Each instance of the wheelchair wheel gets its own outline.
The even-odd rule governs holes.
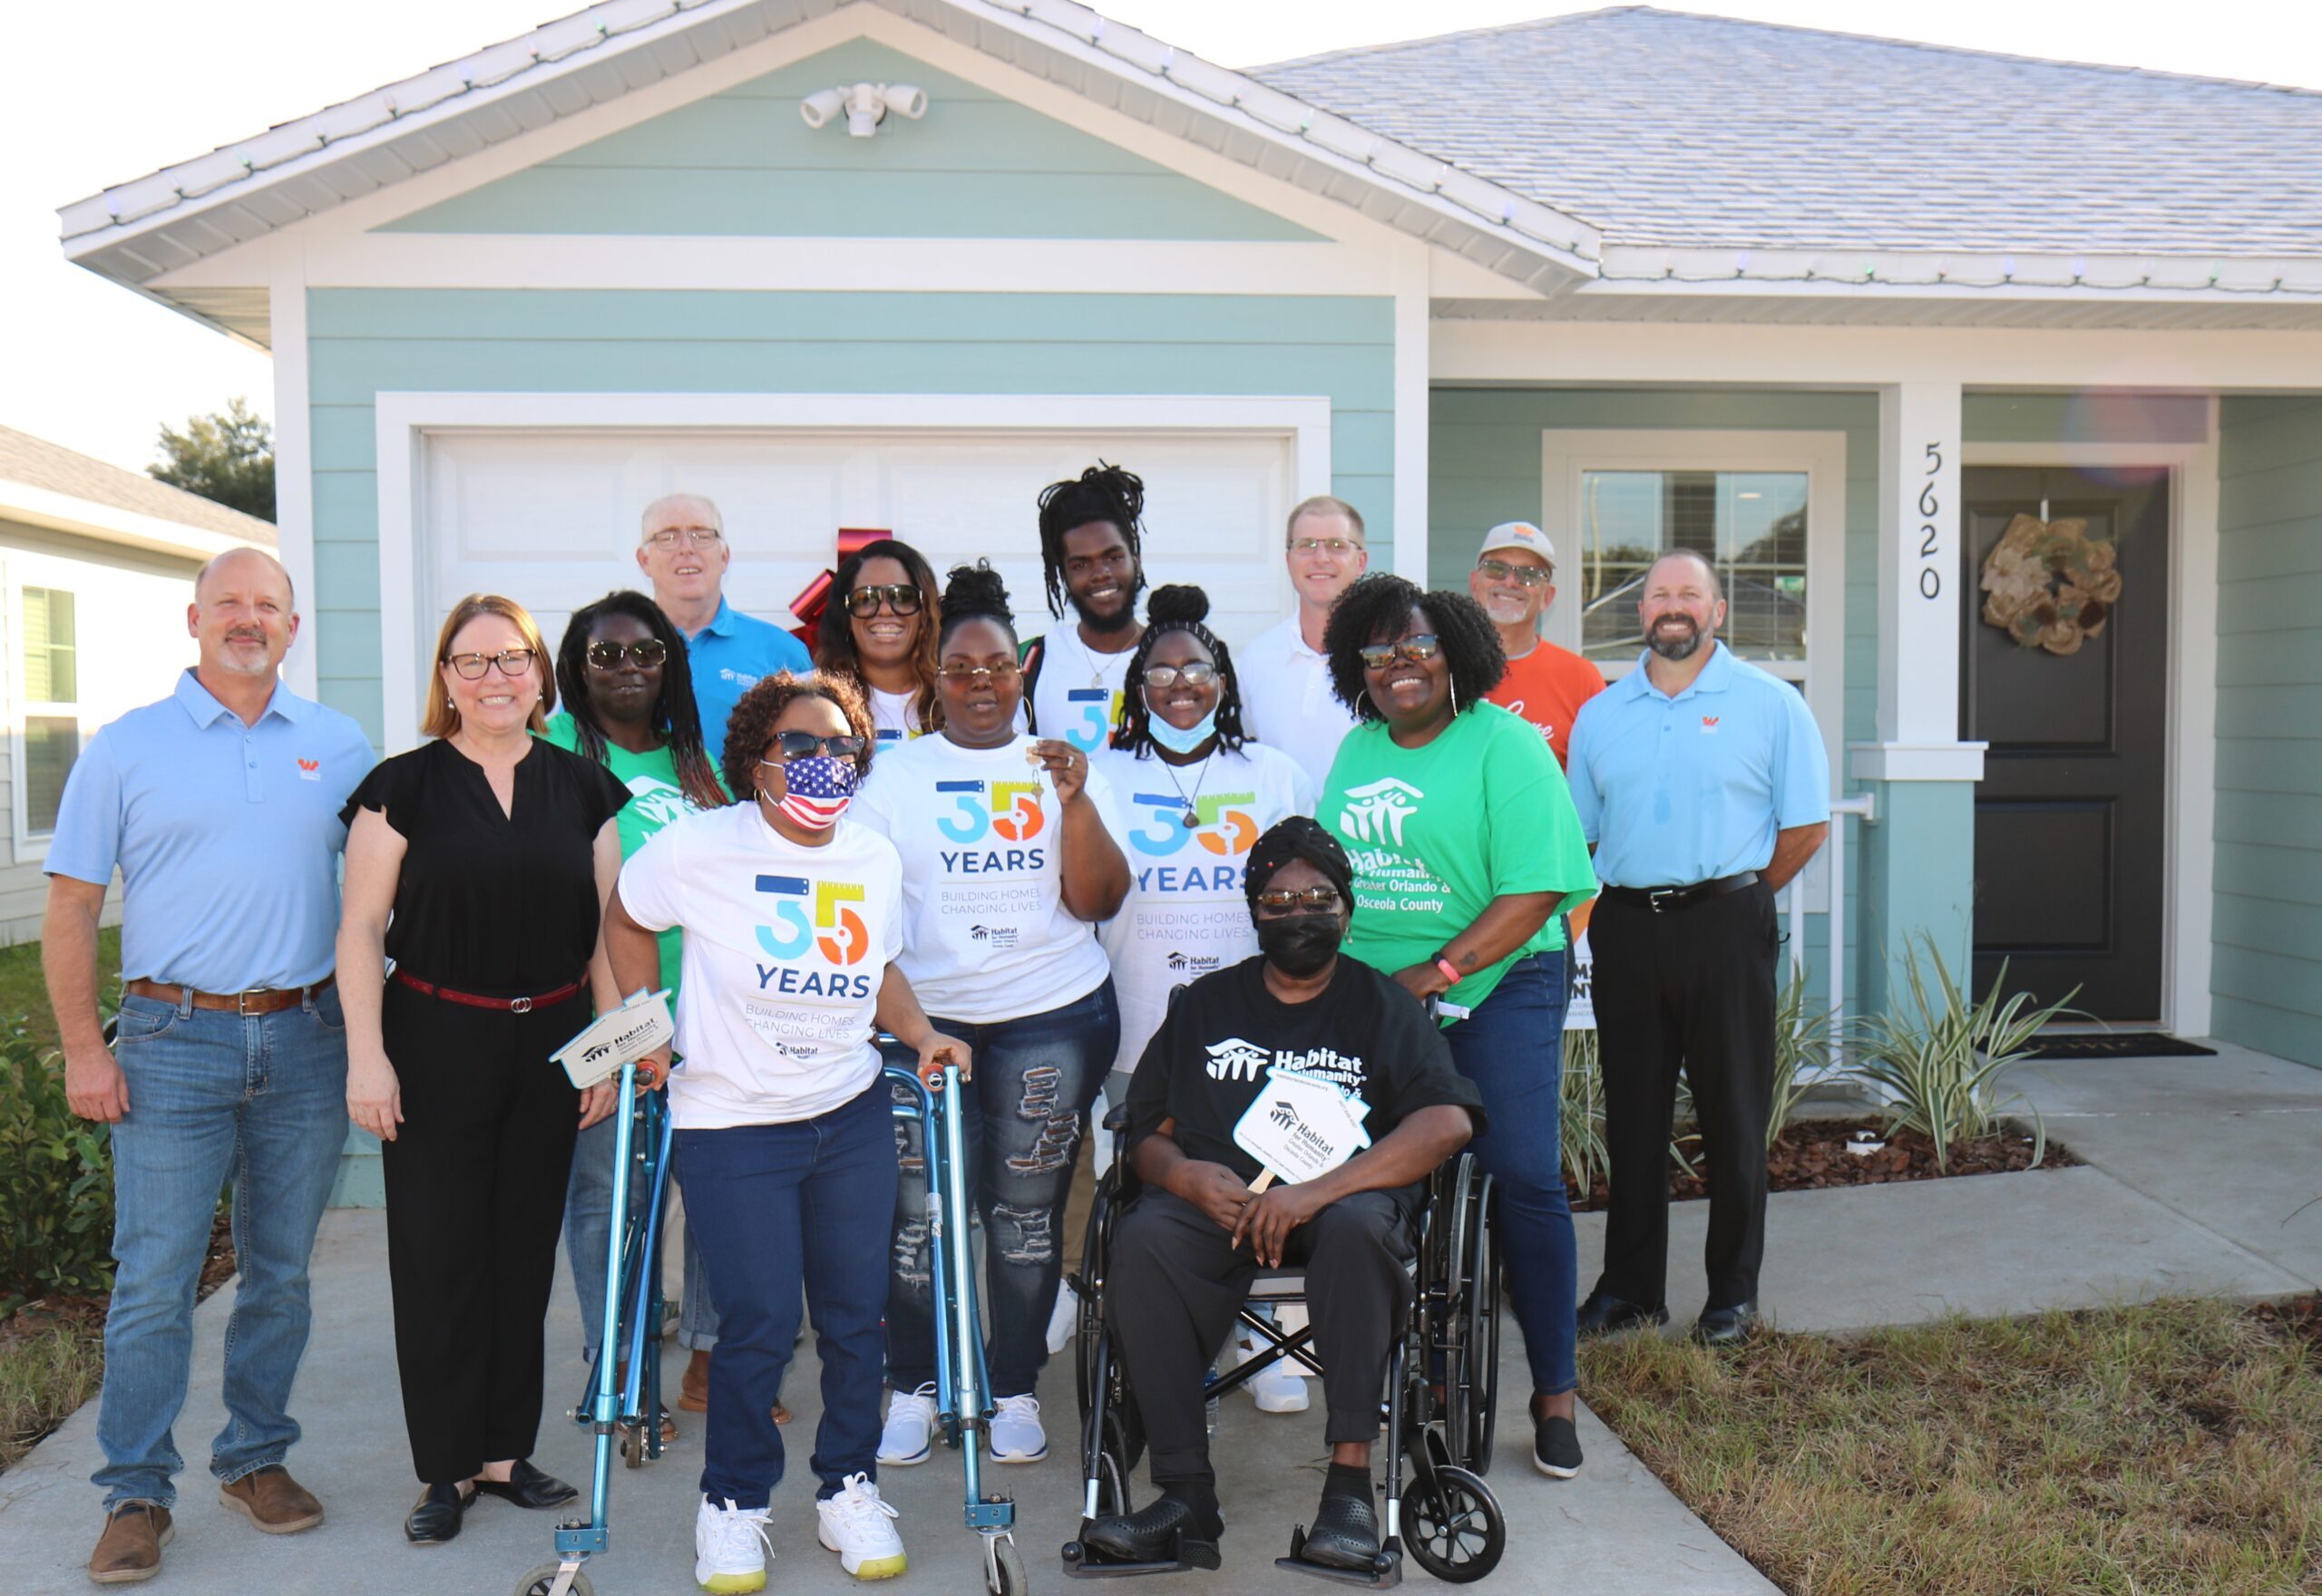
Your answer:
[[[1406,1488],[1401,1507],[1401,1533],[1406,1548],[1429,1574],[1444,1582],[1463,1583],[1482,1580],[1499,1564],[1506,1549],[1506,1524],[1496,1498],[1479,1477],[1461,1467],[1442,1467],[1433,1470],[1431,1484],[1416,1479]]]
[[[1084,1420],[1099,1398],[1095,1387],[1098,1351],[1102,1331],[1099,1302],[1106,1276],[1110,1236],[1109,1214],[1117,1189],[1117,1172],[1108,1169],[1098,1182],[1085,1234],[1080,1270],[1069,1280],[1078,1306],[1075,1354],[1076,1392],[1078,1414]]]
[[[1132,1471],[1126,1436],[1117,1416],[1108,1413],[1105,1417],[1096,1474],[1098,1518],[1132,1513],[1130,1491]]]
[[[1500,1264],[1488,1220],[1491,1183],[1488,1176],[1477,1182],[1476,1214],[1464,1270],[1466,1291],[1464,1335],[1471,1399],[1460,1439],[1465,1450],[1460,1464],[1480,1475],[1489,1473],[1495,1443],[1499,1355]]]

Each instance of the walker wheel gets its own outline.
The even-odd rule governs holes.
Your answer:
[[[985,1562],[986,1584],[989,1596],[1029,1596],[1029,1578],[1025,1562],[1011,1536],[1003,1533],[986,1536]]]
[[[551,1596],[563,1565],[558,1562],[549,1562],[523,1574],[514,1588],[514,1596]],[[586,1572],[576,1568],[567,1590],[571,1596],[594,1596],[592,1583]]]
[[[1463,1583],[1482,1580],[1498,1565],[1506,1549],[1506,1524],[1499,1506],[1490,1490],[1478,1476],[1461,1467],[1435,1467],[1431,1488],[1416,1479],[1407,1487],[1401,1503],[1402,1540],[1413,1556],[1429,1573],[1444,1582]]]
[[[625,1467],[633,1470],[640,1467],[644,1460],[645,1444],[640,1429],[637,1426],[622,1424],[617,1426],[619,1451]]]

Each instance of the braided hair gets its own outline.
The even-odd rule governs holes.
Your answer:
[[[1144,672],[1156,644],[1170,634],[1182,633],[1194,638],[1208,650],[1217,666],[1219,690],[1215,721],[1215,739],[1219,750],[1237,751],[1247,738],[1242,724],[1238,682],[1226,646],[1204,624],[1210,604],[1203,589],[1194,585],[1172,584],[1155,589],[1148,602],[1146,629],[1128,661],[1120,716],[1110,744],[1142,757],[1156,747],[1150,732],[1151,713],[1145,698]]]
[[[578,753],[600,764],[607,763],[609,741],[597,717],[588,689],[587,651],[596,622],[615,614],[639,621],[665,647],[659,692],[649,714],[648,724],[669,751],[684,797],[698,809],[717,809],[732,802],[719,783],[702,735],[685,638],[649,596],[623,589],[573,612],[557,649],[555,671],[567,711],[574,723]]]
[[[817,669],[849,676],[868,695],[869,688],[855,646],[848,607],[864,565],[875,559],[888,559],[902,565],[922,595],[917,637],[911,660],[919,684],[912,696],[912,712],[922,727],[939,730],[941,714],[934,686],[939,650],[941,600],[934,571],[923,555],[908,544],[893,539],[879,539],[851,553],[837,568],[817,628],[815,657]]]
[[[1068,595],[1064,581],[1064,536],[1068,530],[1095,522],[1111,523],[1118,531],[1137,565],[1137,577],[1128,595],[1132,605],[1146,585],[1141,550],[1141,521],[1145,494],[1143,481],[1127,469],[1100,462],[1077,477],[1051,483],[1039,494],[1039,528],[1046,598],[1050,615],[1062,619]]]
[[[960,625],[975,618],[994,621],[1008,634],[1012,647],[1018,642],[1013,615],[1002,578],[984,559],[972,565],[957,565],[949,572],[941,601],[940,624],[937,633],[939,652]]]

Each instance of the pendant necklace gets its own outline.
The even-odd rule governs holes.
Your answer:
[[[1201,823],[1197,815],[1196,802],[1215,757],[1215,754],[1204,759],[1193,795],[1188,798],[1176,774],[1176,767],[1156,756],[1156,761],[1169,776],[1173,786],[1176,790],[1182,807],[1181,822],[1185,831],[1196,830]]]

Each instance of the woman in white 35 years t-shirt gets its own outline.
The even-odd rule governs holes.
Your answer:
[[[863,546],[839,564],[817,628],[815,659],[820,673],[849,676],[864,694],[880,749],[933,732],[940,718],[935,677],[939,589],[932,568],[918,550],[899,540],[880,539]]]
[[[1047,1356],[1045,1329],[1059,1285],[1062,1217],[1083,1116],[1115,1055],[1120,1020],[1107,963],[1092,926],[1117,912],[1130,881],[1107,785],[1078,748],[1015,733],[1021,686],[1013,623],[1000,577],[983,566],[954,569],[942,598],[939,673],[942,731],[881,753],[856,813],[893,842],[902,861],[904,927],[900,963],[938,1027],[975,1047],[977,1113],[968,1116],[968,1178],[985,1231],[992,1456],[1000,1463],[1037,1462],[1048,1445],[1032,1392]],[[924,1462],[935,1424],[935,1362],[923,1168],[907,1165],[896,1220],[886,1357],[893,1398],[878,1456],[889,1465]]]
[[[785,1448],[771,1411],[791,1357],[803,1293],[817,1335],[824,1412],[815,1441],[819,1539],[852,1574],[869,1579],[902,1572],[906,1554],[876,1484],[888,1248],[899,1175],[890,1093],[883,1089],[873,1027],[890,1031],[923,1075],[972,1064],[969,1046],[932,1027],[896,960],[903,931],[902,867],[894,847],[874,831],[841,818],[873,757],[869,713],[851,682],[783,674],[760,681],[737,705],[723,748],[724,780],[741,803],[675,820],[629,859],[607,914],[605,941],[621,990],[659,985],[658,932],[683,929],[675,1072],[665,1051],[651,1065],[668,1078],[677,1173],[722,1323],[709,1373],[707,1437],[695,1534],[698,1583],[721,1592],[763,1589],[769,1496],[783,1473]]]

